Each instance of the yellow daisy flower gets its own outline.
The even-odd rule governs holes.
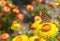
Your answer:
[[[59,25],[59,23],[56,19],[53,23],[56,23],[54,24]]]
[[[32,36],[28,39],[30,39],[30,41],[47,41],[45,39],[41,38],[39,38],[39,37],[35,35],[36,36]]]
[[[16,36],[16,37],[11,40],[13,41],[29,41],[28,36],[24,35],[20,35]]]
[[[35,21],[32,25],[33,28],[37,28],[40,24],[42,21],[43,20],[39,20]]]
[[[13,24],[11,27],[11,29],[15,31],[19,31],[21,28],[22,27],[21,24]]]
[[[36,29],[35,33],[40,37],[47,38],[51,38],[56,36],[58,32],[58,29],[55,24],[48,22],[40,24],[38,28]]]
[[[22,25],[16,21],[15,20],[12,24],[11,29],[14,31],[19,31],[21,29]]]
[[[60,0],[57,0],[57,2],[60,6]]]

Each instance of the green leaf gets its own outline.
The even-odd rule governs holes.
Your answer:
[[[0,41],[4,41],[5,40],[0,40]]]
[[[12,38],[11,38],[6,41],[12,41]]]
[[[0,14],[2,12],[2,8],[0,8]]]
[[[3,24],[2,30],[11,34],[13,31],[11,29],[11,21],[15,19],[15,15],[11,12],[9,13],[8,13],[3,21],[4,21],[4,26]]]
[[[48,41],[56,41],[56,38],[52,38]]]

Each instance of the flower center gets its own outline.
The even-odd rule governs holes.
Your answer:
[[[41,39],[37,38],[33,41],[41,41],[39,40]]]
[[[17,37],[16,41],[22,41],[22,37]]]
[[[5,38],[6,36],[4,33],[3,37]]]
[[[47,24],[44,24],[42,27],[42,31],[48,32],[47,31],[51,30],[51,25]]]
[[[28,10],[26,11],[33,11],[34,10],[34,6],[30,5],[28,5],[26,9]]]

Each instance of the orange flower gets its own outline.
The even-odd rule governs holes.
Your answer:
[[[34,1],[38,4],[43,2],[43,0],[36,0]]]
[[[20,13],[20,10],[17,8],[13,8],[13,10],[12,11],[16,14]]]
[[[6,1],[2,0],[0,2],[0,6],[3,7],[6,5]]]
[[[3,40],[8,40],[6,39],[10,38],[10,35],[7,33],[3,33],[1,36],[2,41]]]
[[[39,16],[35,16],[34,19],[34,21],[41,20],[41,17]]]
[[[22,14],[17,14],[16,17],[20,20],[22,20],[20,21],[24,20],[24,15]]]
[[[35,9],[33,5],[27,5],[26,8],[27,11],[30,12],[34,11],[34,9]]]
[[[6,13],[7,11],[7,13],[11,11],[11,10],[8,6],[4,6],[3,9]]]

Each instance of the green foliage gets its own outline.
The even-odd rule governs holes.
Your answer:
[[[19,6],[20,5],[24,6],[23,5],[31,4],[33,0],[12,0],[12,3]]]
[[[4,22],[3,23],[2,31],[10,33],[12,33],[11,26],[11,21],[15,19],[15,14],[14,14],[11,12],[7,14],[4,18],[3,20],[2,18],[0,19]]]
[[[27,30],[26,35],[30,37],[35,34],[33,33],[35,32],[29,31],[28,31]]]
[[[2,12],[2,8],[0,8],[0,14]]]
[[[56,41],[56,38],[52,38],[48,41]]]

